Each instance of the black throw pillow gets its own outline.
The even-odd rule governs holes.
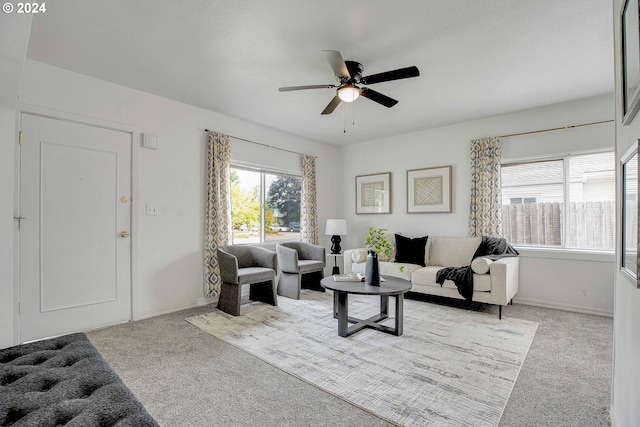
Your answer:
[[[410,238],[396,234],[395,235],[396,245],[395,260],[393,261],[400,263],[408,263],[420,265],[422,267],[426,266],[425,261],[425,252],[428,236],[417,238]]]

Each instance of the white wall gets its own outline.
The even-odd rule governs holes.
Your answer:
[[[466,236],[468,228],[468,213],[470,194],[470,141],[478,138],[504,135],[613,119],[613,97],[608,95],[570,103],[561,104],[480,120],[442,128],[372,141],[343,148],[344,166],[341,178],[345,183],[346,190],[343,194],[344,216],[348,221],[349,235],[343,238],[343,248],[362,247],[369,227],[385,227],[391,232],[401,232],[406,235],[437,235]],[[579,253],[569,258],[558,258],[556,251],[537,252],[534,258],[523,251],[521,262],[523,272],[520,276],[520,291],[514,300],[518,302],[609,315],[613,314],[613,256],[601,255],[596,262],[581,258]],[[612,122],[598,125],[530,135],[503,138],[503,157],[505,161],[537,158],[614,149],[614,127]],[[453,212],[434,214],[406,214],[406,170],[444,165],[453,165]],[[382,172],[392,172],[392,214],[355,215],[355,176]],[[536,271],[549,271],[548,276],[541,280]]]
[[[32,14],[10,14],[2,13],[0,16],[0,47],[0,71],[2,74],[2,84],[0,84],[0,107],[11,109],[15,107],[23,66],[24,59],[26,55],[30,33],[32,20]]]
[[[206,142],[206,128],[270,145],[317,156],[318,202],[320,224],[328,217],[335,217],[341,206],[336,198],[337,180],[333,171],[336,164],[340,164],[337,148],[303,139],[248,122],[74,73],[31,60],[26,60],[19,97],[26,111],[31,105],[137,127],[140,133],[150,133],[158,137],[158,150],[144,149],[136,141],[139,219],[137,236],[132,235],[138,256],[136,291],[134,295],[134,309],[138,319],[195,305],[203,297],[203,248]],[[4,132],[2,137],[1,170],[2,194],[13,194],[12,179],[5,180],[5,175],[11,175],[14,137],[11,132]],[[0,331],[0,337],[10,337],[11,323],[4,322],[4,317],[12,318],[12,311],[0,310],[4,316]],[[144,216],[144,206],[148,203],[158,207],[158,216]],[[268,165],[270,156],[278,159],[282,153],[276,150],[265,150],[262,158]],[[13,280],[4,280],[4,268],[0,287],[3,297],[9,289]],[[0,120],[14,121],[16,116],[12,113],[0,115]],[[12,206],[6,206],[4,196],[0,210],[11,210]],[[6,233],[4,221],[0,226],[0,237]],[[6,252],[5,243],[12,241],[2,239],[2,255]],[[232,140],[232,157],[237,143]]]
[[[614,341],[614,370],[612,390],[612,406],[611,410],[613,427],[630,427],[640,425],[640,406],[638,402],[640,395],[640,369],[638,369],[638,357],[640,353],[640,292],[635,283],[620,273],[620,248],[616,249],[615,288]],[[640,137],[640,116],[636,116],[633,122],[627,126],[621,126],[622,112],[620,54],[620,23],[619,18],[624,0],[614,0],[613,4],[615,53],[616,79],[616,98],[615,102],[616,116],[616,158],[620,159],[631,145]],[[622,197],[618,196],[617,218],[620,225],[620,209]],[[618,194],[620,195],[620,170],[618,166]],[[617,241],[620,241],[621,229],[618,225],[617,230]]]
[[[542,250],[519,248],[521,256],[520,265],[520,284],[519,291],[514,300],[514,302],[601,315],[612,316],[614,292],[612,279],[615,266],[615,254],[593,254],[577,251],[564,251]]]

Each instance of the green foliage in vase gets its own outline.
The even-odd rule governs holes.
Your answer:
[[[388,230],[384,228],[377,229],[373,227],[370,227],[368,235],[366,239],[365,244],[367,248],[375,250],[378,255],[384,254],[387,258],[391,257],[393,249],[391,244],[387,241],[385,233]]]

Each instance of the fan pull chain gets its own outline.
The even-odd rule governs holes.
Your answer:
[[[346,107],[343,103],[343,133],[346,133]]]
[[[352,126],[355,126],[355,102],[353,102],[352,105]]]

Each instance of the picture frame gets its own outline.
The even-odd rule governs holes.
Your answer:
[[[391,172],[356,176],[356,214],[391,214]]]
[[[640,20],[639,16],[640,12],[639,0],[625,0],[621,13],[621,47],[622,69],[622,87],[623,115],[622,124],[627,125],[631,123],[640,108]]]
[[[444,166],[407,170],[406,174],[407,202],[407,213],[452,213],[452,165]]]
[[[640,140],[636,140],[620,160],[621,179],[622,187],[621,192],[622,196],[621,211],[622,209],[621,243],[620,254],[621,252],[620,266],[621,272],[633,282],[637,288],[640,288],[640,279],[638,275],[640,260],[638,256],[638,243],[640,240],[638,225],[640,221],[638,214],[640,212],[639,205],[639,176],[638,172],[639,168],[639,154]]]

